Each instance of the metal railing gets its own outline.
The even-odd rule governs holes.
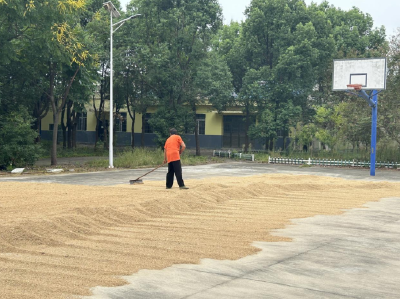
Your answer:
[[[269,156],[268,163],[277,164],[305,165],[329,166],[356,167],[370,167],[370,161],[347,160],[325,159],[314,159],[308,158],[310,159],[292,158],[275,158]],[[375,166],[382,168],[382,167],[389,168],[400,168],[400,164],[396,162],[376,162]]]
[[[269,156],[268,163],[273,164],[279,164],[302,165],[328,166],[347,167],[370,167],[370,162],[368,161],[349,160],[323,159],[315,159],[307,158],[309,159],[295,158],[285,158],[277,157],[279,158]],[[251,161],[255,161],[254,154],[235,153],[235,152],[219,150],[213,150],[213,156],[218,157],[234,158],[246,160]],[[396,162],[383,162],[379,161],[381,162],[376,162],[375,167],[382,168],[396,168],[400,169],[400,163]]]
[[[213,150],[213,156],[221,157],[234,158],[241,159],[245,160],[254,161],[254,154],[235,153],[230,151],[227,151]]]

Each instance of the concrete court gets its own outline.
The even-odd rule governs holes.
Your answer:
[[[376,177],[371,177],[367,168],[345,168],[323,167],[314,166],[312,167],[302,167],[293,165],[284,165],[266,164],[247,162],[233,162],[229,163],[213,164],[194,166],[183,166],[183,177],[185,180],[190,179],[199,179],[207,177],[226,176],[248,176],[260,174],[270,174],[275,173],[304,175],[318,175],[336,177],[341,177],[347,179],[378,181],[396,181],[400,182],[400,171],[394,170],[384,170],[376,169]],[[16,175],[0,177],[0,181],[8,180],[13,181],[41,182],[67,184],[90,185],[102,185],[104,186],[129,183],[129,180],[135,179],[153,169],[151,168],[142,168],[144,169],[124,170],[117,169],[105,171],[88,173],[76,173],[67,171],[60,174],[38,175]],[[151,181],[164,180],[167,171],[167,167],[162,167],[142,178],[144,182]],[[82,161],[71,158],[67,158],[69,164],[78,163],[82,163]]]
[[[366,204],[367,209],[351,209],[341,215],[329,216],[317,216],[309,218],[292,220],[293,224],[284,229],[275,231],[274,234],[293,238],[293,242],[280,242],[276,243],[258,242],[253,244],[263,250],[257,254],[234,261],[222,261],[203,259],[199,265],[177,265],[161,270],[142,270],[132,276],[126,277],[127,285],[113,288],[97,287],[93,289],[94,295],[85,299],[176,298],[207,299],[222,298],[373,298],[400,298],[400,228],[400,193],[398,198],[389,198]],[[184,179],[199,178],[207,176],[245,176],[264,173],[276,173],[324,175],[349,179],[383,181],[400,181],[400,171],[377,170],[376,177],[369,177],[369,169],[329,168],[314,167],[304,168],[293,166],[260,164],[235,162],[226,164],[214,164],[201,166],[183,167]],[[25,176],[0,178],[0,181],[10,180],[92,185],[111,185],[125,183],[151,169],[121,170],[83,174],[70,174],[29,177]],[[166,169],[159,169],[143,180],[164,180]]]

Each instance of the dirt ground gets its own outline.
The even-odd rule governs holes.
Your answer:
[[[198,180],[186,180],[189,190],[170,189],[166,191],[164,182],[146,182],[142,185],[124,185],[108,187],[101,187],[13,182],[0,182],[0,298],[11,299],[37,298],[44,299],[73,298],[80,295],[90,295],[90,288],[97,286],[116,286],[126,283],[119,276],[134,274],[141,269],[160,269],[179,263],[198,263],[201,258],[236,259],[258,252],[256,248],[251,246],[252,241],[291,241],[288,239],[269,235],[271,230],[284,227],[290,223],[290,219],[342,213],[344,209],[359,207],[368,202],[400,195],[400,183],[355,181],[317,176],[273,174],[239,178],[223,177]]]

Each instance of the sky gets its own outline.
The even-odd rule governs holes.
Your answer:
[[[343,10],[348,10],[355,6],[359,8],[364,13],[369,13],[372,17],[374,21],[374,28],[384,25],[386,28],[386,33],[389,37],[394,34],[396,29],[400,26],[400,0],[328,0],[329,4],[333,5],[342,9]],[[223,9],[224,23],[229,24],[231,20],[237,21],[244,20],[244,16],[243,13],[246,8],[250,4],[251,0],[219,0],[220,3]],[[305,0],[306,4],[309,5],[313,2],[319,4],[324,0]]]
[[[384,25],[386,28],[386,32],[387,36],[394,35],[395,31],[400,25],[400,0],[328,0],[329,3],[344,10],[348,10],[355,6],[359,8],[364,13],[369,13],[372,17],[374,21],[374,28]],[[223,10],[224,22],[225,24],[229,24],[231,20],[238,21],[244,20],[244,12],[246,8],[250,4],[251,0],[218,0]],[[320,3],[324,0],[304,0],[308,6],[311,2]],[[120,0],[122,6],[125,7],[130,0]]]

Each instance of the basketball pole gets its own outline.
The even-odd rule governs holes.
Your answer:
[[[376,153],[376,148],[377,128],[377,120],[378,100],[378,94],[376,90],[372,90],[373,98],[372,115],[371,136],[371,142],[370,163],[370,176],[375,176]]]
[[[348,87],[353,87],[359,91],[358,95],[366,100],[369,105],[372,109],[371,133],[371,138],[370,161],[370,176],[375,176],[376,158],[376,149],[377,129],[377,120],[378,98],[378,94],[377,90],[372,90],[370,94],[369,95],[365,92],[366,91],[361,89],[361,84],[357,84],[351,85],[349,83]]]
[[[364,58],[342,59],[333,59],[332,86],[332,91],[346,91],[354,95],[360,96],[365,99],[372,110],[371,129],[370,158],[370,175],[375,177],[376,159],[377,127],[378,99],[378,93],[381,91],[386,90],[387,64],[387,57],[379,57],[375,58]]]

